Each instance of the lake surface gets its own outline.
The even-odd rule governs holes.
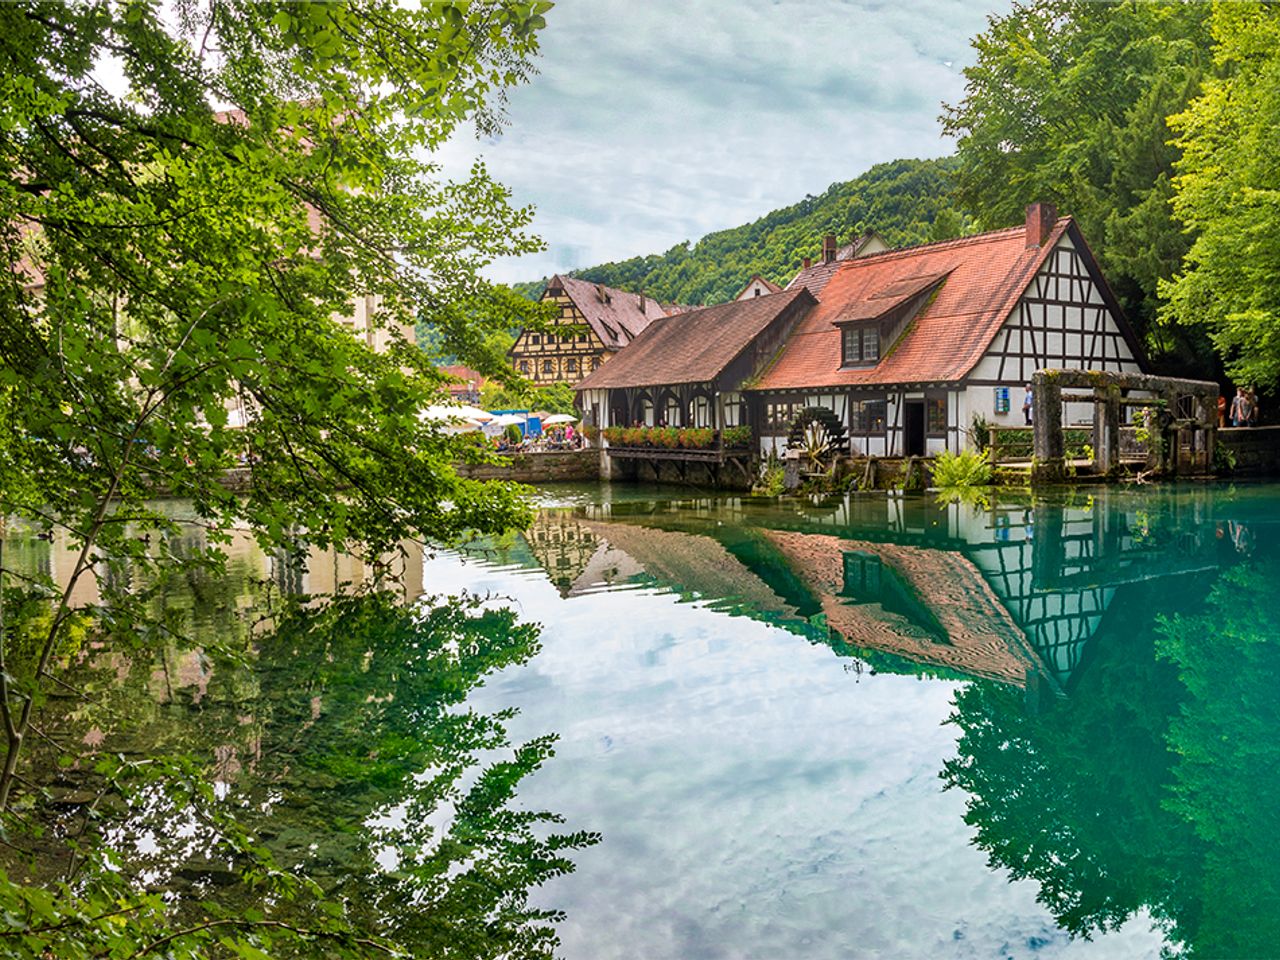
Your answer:
[[[569,487],[544,491],[536,523],[525,533],[400,561],[403,596],[474,594],[542,627],[535,654],[510,658],[467,696],[465,706],[483,715],[518,708],[506,725],[516,743],[558,734],[555,753],[520,783],[517,807],[561,814],[565,830],[598,832],[601,842],[573,853],[576,870],[539,886],[534,905],[565,911],[556,926],[566,958],[993,957],[1103,958],[1280,956],[1280,486],[1115,488],[1034,497],[1001,491],[973,504],[879,494],[796,501],[701,495],[669,488]],[[264,743],[223,735],[214,746],[180,730],[209,721],[211,703],[230,703],[243,726],[246,696],[283,713],[296,685],[259,683],[246,695],[244,675],[206,652],[174,651],[124,696],[151,699],[156,739],[212,751],[226,791],[253,774]],[[261,588],[320,593],[370,573],[345,557],[269,558],[240,543],[227,581],[171,591],[167,602],[190,609],[199,634],[248,631]],[[404,805],[384,797],[364,819],[371,838],[408,817]],[[17,539],[33,565],[56,568],[56,547]],[[364,854],[389,867],[396,858],[373,838]]]

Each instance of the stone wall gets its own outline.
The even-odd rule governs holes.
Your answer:
[[[1218,445],[1235,457],[1235,473],[1250,475],[1280,475],[1280,426],[1220,429],[1217,434]]]
[[[598,450],[587,448],[582,450],[521,453],[502,457],[504,463],[490,464],[458,464],[457,468],[460,475],[467,478],[484,480],[497,479],[533,484],[562,481],[596,481],[600,475],[600,456]]]

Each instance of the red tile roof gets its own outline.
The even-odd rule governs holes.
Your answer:
[[[708,307],[655,321],[628,347],[576,385],[576,389],[617,388],[704,382],[712,380],[776,319],[794,305],[798,310],[808,310],[816,301],[803,287],[792,290]]]
[[[617,350],[627,345],[654,320],[667,316],[667,312],[655,299],[567,276],[557,275],[548,280],[547,289],[560,286],[579,309],[592,329],[608,349]]]
[[[820,265],[833,273],[821,287],[821,303],[796,327],[775,364],[762,375],[756,389],[779,389],[868,384],[947,382],[962,379],[977,363],[1047,255],[1071,225],[1070,218],[1059,218],[1043,246],[1027,248],[1025,225],[994,232]],[[877,296],[915,279],[947,274],[935,298],[875,367],[841,370],[841,334],[833,322],[863,313]],[[815,273],[817,267],[798,275],[792,286],[803,282],[804,273]]]

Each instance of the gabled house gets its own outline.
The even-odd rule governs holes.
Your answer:
[[[803,286],[793,289],[685,312],[654,321],[610,362],[578,384],[579,402],[589,425],[699,427],[719,430],[750,423],[745,389],[773,359],[796,324],[817,302]]]
[[[734,300],[743,300],[768,294],[780,292],[782,288],[755,273]]]
[[[540,301],[553,303],[559,308],[554,330],[521,330],[509,352],[514,371],[536,383],[564,382],[574,384],[598,368],[646,329],[653,321],[667,316],[668,311],[652,298],[567,276],[557,275],[549,280]]]
[[[808,406],[828,407],[847,426],[852,454],[883,456],[927,455],[963,449],[975,418],[1000,426],[1023,425],[1022,390],[1037,369],[1058,368],[1145,373],[1142,352],[1077,225],[1071,218],[1058,218],[1051,204],[1032,204],[1023,225],[968,237],[829,262],[802,270],[790,286],[813,290],[820,302],[794,329],[779,355],[750,388],[752,417],[763,450],[780,449],[798,412]],[[1093,417],[1091,403],[1067,407],[1065,422]]]

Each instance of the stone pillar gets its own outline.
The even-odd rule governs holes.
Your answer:
[[[1060,479],[1065,475],[1065,455],[1062,425],[1062,388],[1052,371],[1037,371],[1032,379],[1033,443],[1033,479],[1051,480]]]
[[[1118,469],[1120,462],[1120,426],[1121,418],[1120,389],[1115,386],[1109,386],[1094,392],[1100,395],[1095,407],[1095,469],[1098,473],[1109,475]]]

